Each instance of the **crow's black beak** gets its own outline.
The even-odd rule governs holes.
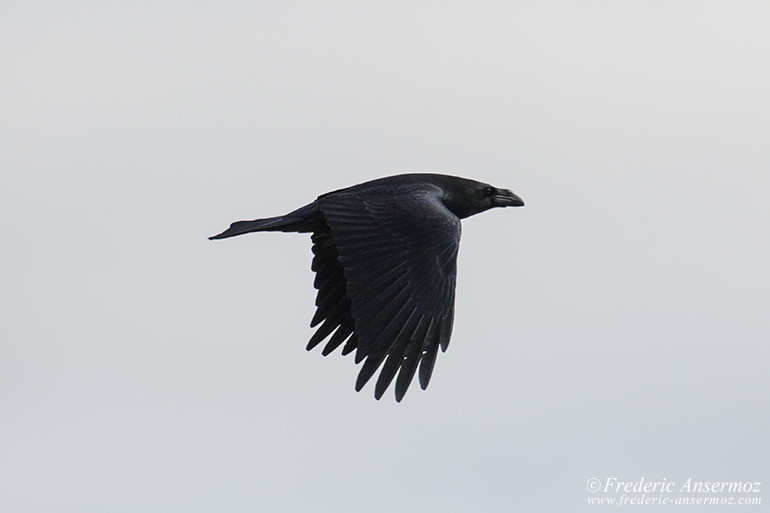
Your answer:
[[[499,207],[514,206],[524,206],[524,201],[518,196],[509,190],[501,189],[492,197],[494,205]]]

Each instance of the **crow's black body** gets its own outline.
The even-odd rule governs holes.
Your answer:
[[[439,348],[446,351],[452,328],[457,254],[460,237],[460,219],[494,207],[523,206],[523,201],[512,192],[468,179],[436,174],[408,174],[379,179],[321,195],[314,202],[284,216],[233,223],[228,230],[210,239],[219,239],[257,231],[312,232],[317,310],[310,327],[320,326],[307,345],[308,351],[330,336],[322,352],[325,356],[344,343],[342,354],[356,351],[356,364],[365,359],[356,384],[359,391],[385,361],[374,389],[377,400],[396,377],[396,400],[401,400],[418,368],[421,388],[427,387]]]

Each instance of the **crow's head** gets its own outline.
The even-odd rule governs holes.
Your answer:
[[[441,184],[445,194],[443,200],[444,204],[456,215],[462,219],[495,207],[523,206],[524,202],[521,198],[508,189],[499,189],[488,184],[458,177],[446,177],[448,180]]]

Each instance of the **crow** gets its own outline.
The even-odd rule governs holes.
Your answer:
[[[428,386],[439,347],[445,352],[449,343],[453,322],[457,256],[461,232],[460,220],[495,207],[524,206],[522,199],[510,191],[469,179],[439,174],[405,174],[374,180],[324,194],[311,203],[283,216],[232,223],[228,229],[209,239],[222,239],[251,232],[268,231],[311,233],[317,309],[310,326],[320,325],[306,346],[311,350],[331,335],[321,353],[326,356],[344,343],[342,355],[355,351],[356,365],[365,359],[354,388],[359,392],[382,364],[375,388],[375,397],[378,401],[397,375],[395,389],[396,401],[401,401],[419,367],[419,379],[422,390]]]

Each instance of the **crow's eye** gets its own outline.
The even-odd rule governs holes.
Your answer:
[[[485,195],[488,196],[492,196],[494,193],[494,189],[491,187],[486,187],[484,190]]]

